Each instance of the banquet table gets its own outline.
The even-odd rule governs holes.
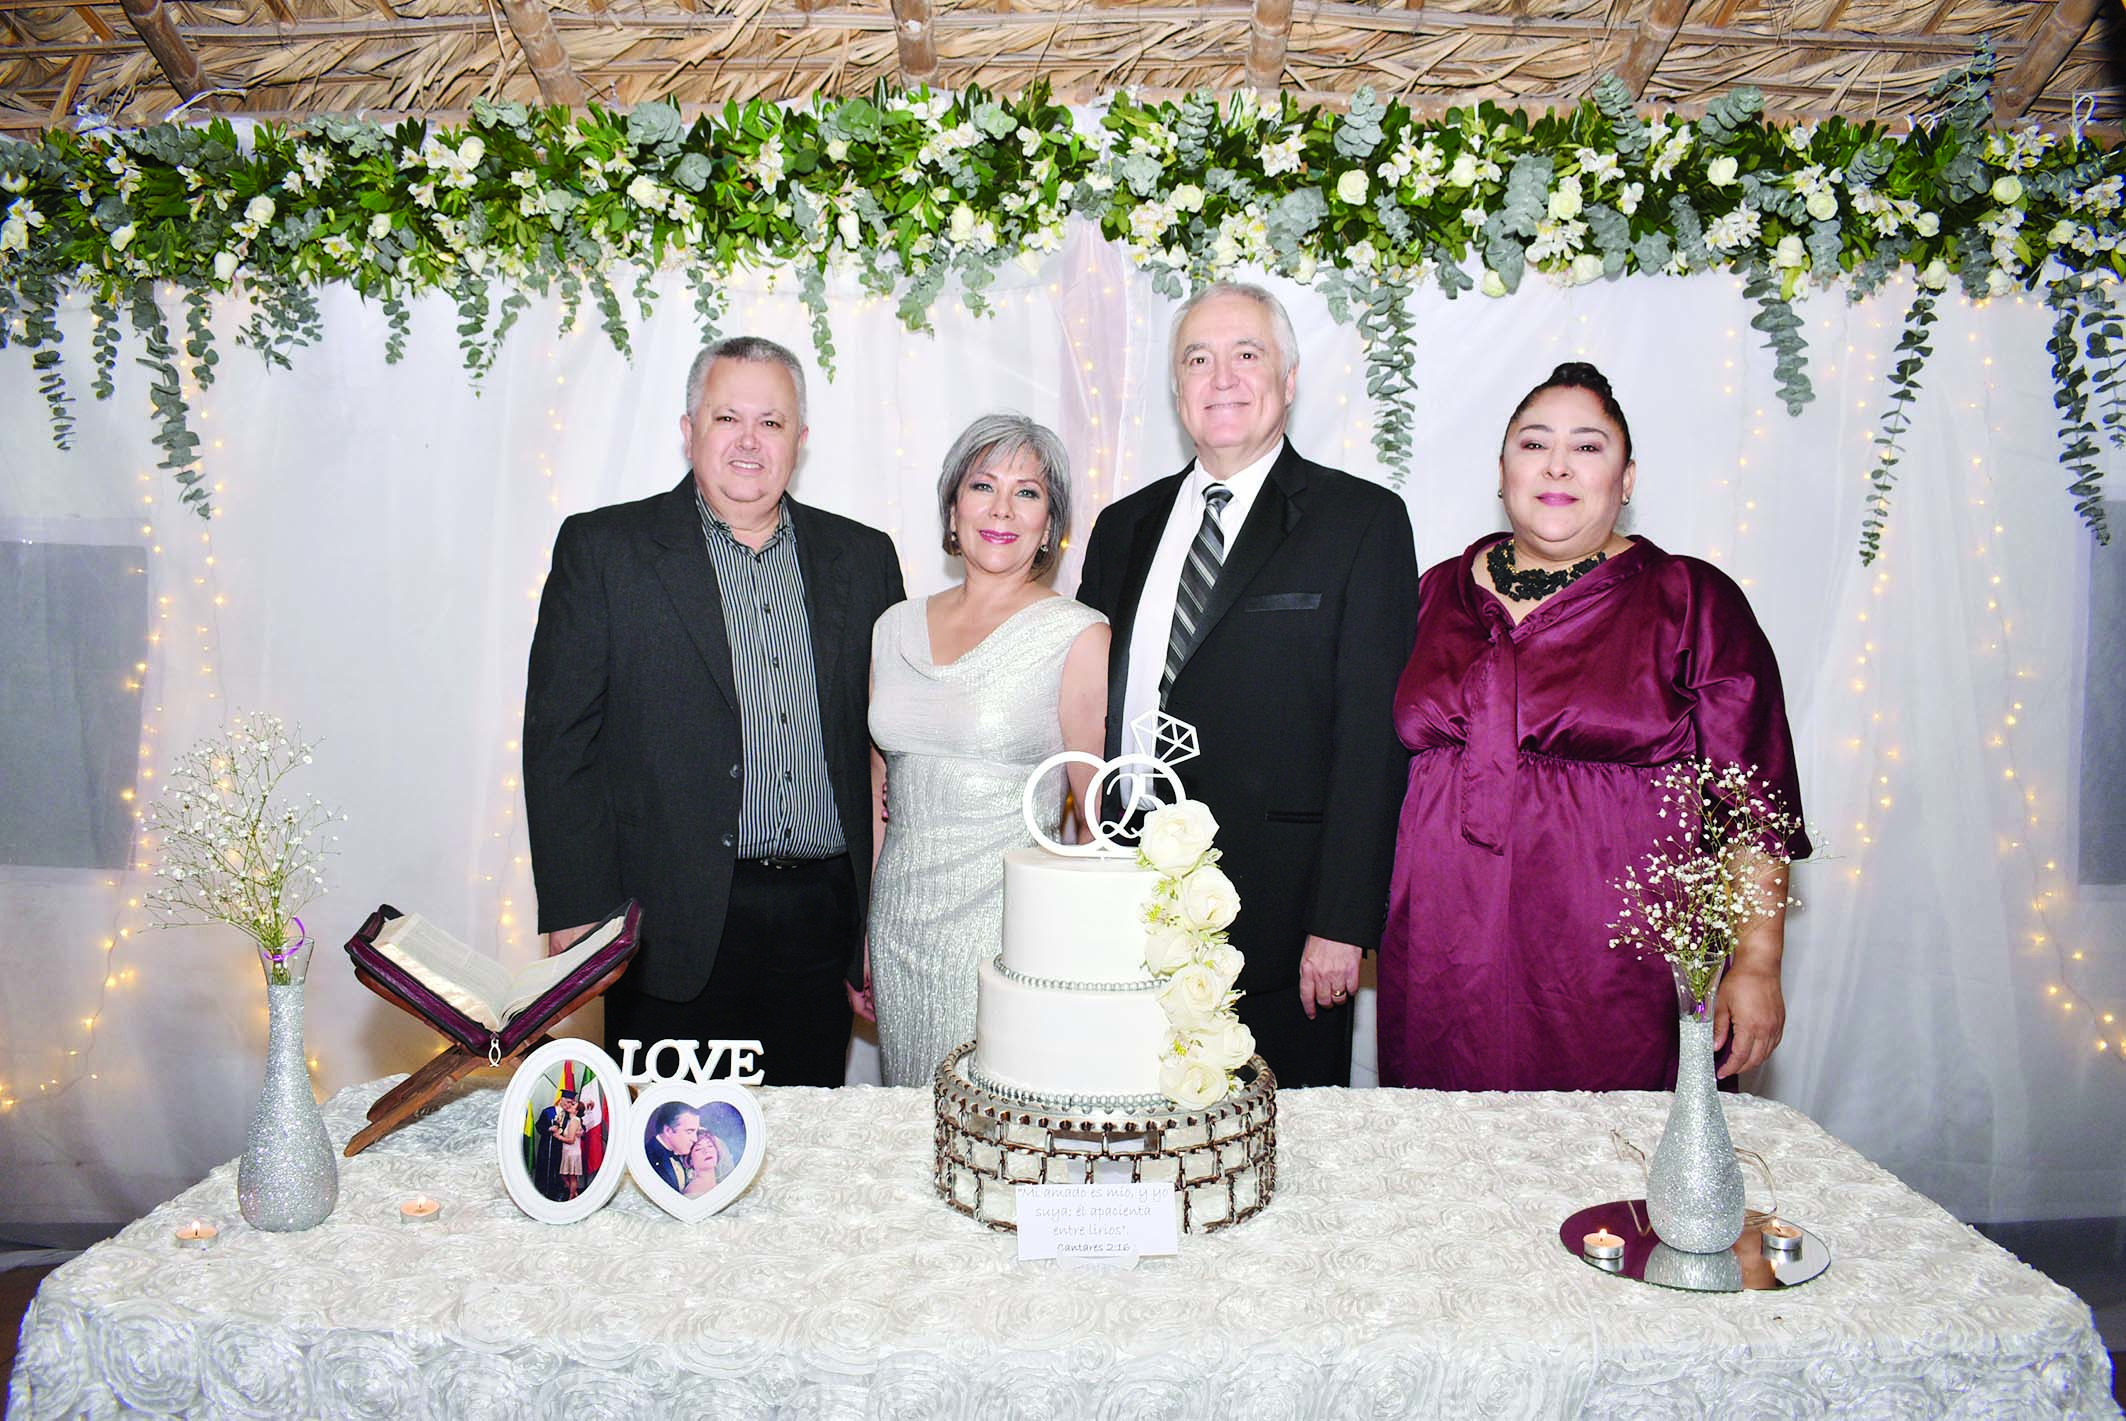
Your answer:
[[[1651,1150],[1666,1114],[1665,1094],[1477,1094],[1315,1089],[1280,1093],[1277,1194],[1264,1213],[1224,1232],[1182,1238],[1178,1255],[1115,1268],[1017,1260],[1015,1239],[952,1211],[932,1192],[933,1112],[928,1091],[867,1088],[761,1090],[769,1144],[761,1176],[721,1215],[683,1225],[625,1182],[610,1207],[571,1227],[535,1223],[508,1202],[496,1162],[497,1087],[475,1086],[343,1165],[337,1212],[308,1233],[261,1234],[236,1215],[233,1163],[50,1275],[26,1314],[8,1416],[26,1418],[144,1412],[242,1416],[591,1418],[607,1416],[1253,1417],[2115,1416],[2108,1361],[2086,1306],[1784,1105],[1743,1095],[1725,1101],[1734,1137],[1772,1162],[1782,1211],[1827,1241],[1836,1258],[1827,1274],[1799,1288],[1729,1294],[1680,1293],[1602,1274],[1562,1249],[1557,1226],[1578,1206],[1644,1192],[1610,1131]],[[347,1140],[387,1081],[342,1090],[325,1108],[334,1139]],[[173,1231],[196,1216],[222,1226],[211,1248],[178,1249]],[[440,1221],[408,1226],[397,1206],[419,1192],[443,1201]]]

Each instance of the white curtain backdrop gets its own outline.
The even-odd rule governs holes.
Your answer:
[[[1965,1218],[2126,1215],[2126,1064],[2095,1047],[2100,1012],[2126,1013],[2126,906],[2118,892],[2074,884],[2085,593],[2094,549],[2063,497],[2040,304],[1945,300],[1884,558],[1868,569],[1855,556],[1861,498],[1907,288],[1861,304],[1805,303],[1817,400],[1797,419],[1784,413],[1736,280],[1707,276],[1525,290],[1512,300],[1417,298],[1417,454],[1403,487],[1426,565],[1498,525],[1494,457],[1515,399],[1562,358],[1598,361],[1633,421],[1641,475],[1627,528],[1720,564],[1745,585],[1780,657],[1823,863],[1800,869],[1788,944],[1788,1041],[1754,1087],[1793,1104]],[[89,321],[78,303],[61,320],[81,425],[74,453],[53,450],[27,354],[0,354],[0,540],[144,548],[151,631],[139,653],[142,779],[238,708],[275,711],[323,743],[299,787],[347,810],[325,897],[304,916],[321,945],[310,975],[309,1044],[320,1091],[418,1065],[439,1039],[357,986],[338,946],[379,901],[421,911],[514,966],[536,952],[517,750],[525,657],[553,534],[565,514],[666,489],[682,474],[677,418],[697,334],[684,287],[668,276],[626,361],[589,320],[556,336],[557,304],[534,303],[477,394],[463,377],[449,304],[421,304],[403,364],[386,366],[384,317],[343,288],[326,294],[324,342],[278,372],[233,345],[242,303],[218,307],[219,380],[193,398],[220,517],[201,523],[154,464],[145,376],[127,339],[113,401],[89,399]],[[256,961],[232,931],[146,929],[142,872],[0,866],[0,1238],[132,1217],[239,1151],[261,1064],[266,1012]],[[1033,275],[1010,267],[986,319],[941,301],[934,336],[908,335],[887,304],[847,286],[834,294],[835,378],[815,374],[798,496],[888,530],[916,596],[948,585],[933,502],[938,459],[972,415],[1009,407],[1053,423],[1070,443],[1081,484],[1079,543],[1102,505],[1184,463],[1165,372],[1171,305],[1088,228]],[[1360,347],[1312,292],[1287,289],[1304,352],[1292,438],[1309,455],[1375,477]],[[813,361],[804,308],[763,275],[734,294],[725,329],[773,335]],[[48,790],[7,785],[8,820],[34,819]],[[51,657],[76,637],[63,607],[38,623]],[[1371,993],[1360,999],[1360,1083],[1372,1080]],[[13,739],[40,708],[0,697]],[[875,1079],[875,1054],[860,1044],[851,1077]],[[1603,1121],[1589,1118],[1587,1150],[1607,1149]]]

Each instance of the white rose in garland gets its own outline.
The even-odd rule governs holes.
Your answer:
[[[1207,807],[1199,801],[1185,799],[1171,805],[1165,805],[1147,815],[1139,840],[1140,861],[1167,877],[1180,877],[1195,869],[1209,851],[1219,825]]]
[[[1244,955],[1227,942],[1220,940],[1200,952],[1195,960],[1213,975],[1225,988],[1230,989],[1236,981],[1244,963]]]
[[[1239,1068],[1254,1054],[1255,1045],[1251,1030],[1231,1014],[1225,1012],[1217,1021],[1188,1033],[1188,1055],[1204,1060],[1222,1072],[1230,1072]]]
[[[1227,1094],[1229,1087],[1226,1073],[1204,1060],[1183,1056],[1170,1056],[1163,1062],[1161,1072],[1161,1090],[1177,1103],[1190,1107],[1203,1107],[1215,1103]]]
[[[1192,1031],[1212,1025],[1229,1004],[1229,992],[1209,969],[1199,964],[1192,964],[1176,971],[1158,996],[1171,1025],[1182,1031]]]
[[[1189,874],[1181,886],[1176,904],[1184,922],[1193,927],[1220,931],[1231,924],[1239,909],[1238,895],[1230,880],[1214,865],[1204,864]]]
[[[1168,975],[1192,963],[1196,958],[1198,937],[1181,924],[1170,922],[1160,922],[1147,927],[1145,939],[1145,956],[1147,968],[1156,975]]]

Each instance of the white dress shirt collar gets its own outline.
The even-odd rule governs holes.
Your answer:
[[[1283,452],[1285,442],[1281,439],[1268,453],[1223,481],[1234,495],[1219,517],[1228,554],[1266,480],[1270,469]],[[1176,517],[1186,517],[1192,538],[1204,505],[1204,493],[1215,480],[1207,473],[1199,459],[1192,464],[1177,502]]]

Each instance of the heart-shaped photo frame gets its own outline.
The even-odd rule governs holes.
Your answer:
[[[677,1080],[654,1084],[636,1095],[628,1141],[628,1170],[638,1187],[659,1207],[683,1222],[695,1222],[719,1212],[748,1187],[763,1163],[767,1141],[762,1114],[751,1090],[726,1082],[699,1083]]]

